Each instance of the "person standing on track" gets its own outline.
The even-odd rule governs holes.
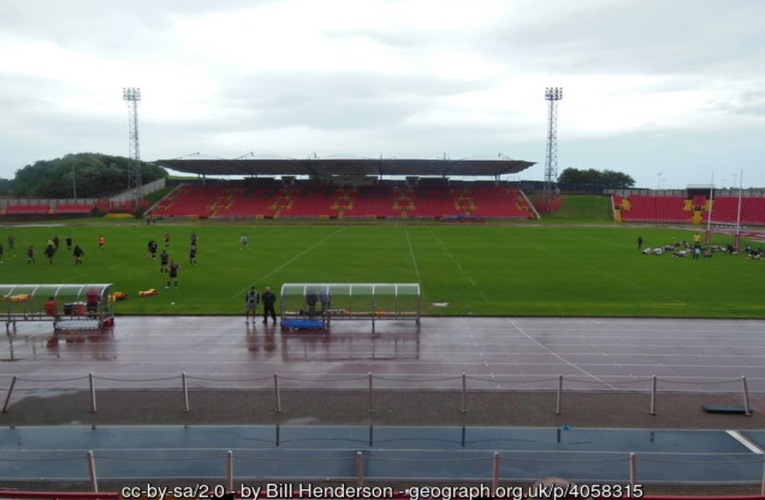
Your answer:
[[[245,297],[246,309],[246,323],[249,323],[250,316],[252,316],[253,325],[255,323],[255,319],[257,315],[257,307],[260,301],[260,297],[258,292],[255,286],[251,286],[247,293]]]
[[[263,294],[261,298],[263,305],[263,324],[267,324],[267,320],[269,316],[272,318],[274,324],[276,324],[276,315],[274,306],[276,301],[276,295],[272,292],[270,287],[266,287]]]

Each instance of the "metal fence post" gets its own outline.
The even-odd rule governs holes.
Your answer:
[[[745,412],[746,416],[751,416],[752,412],[751,411],[749,396],[748,387],[746,376],[741,376],[742,383],[742,387],[744,400]]]
[[[562,404],[563,379],[563,375],[558,375],[558,383],[556,401],[556,414],[561,414],[562,410],[561,406]]]
[[[357,451],[356,458],[357,482],[357,486],[363,486],[364,482],[364,459],[363,455],[361,451]]]
[[[461,410],[462,414],[467,412],[466,401],[467,392],[466,379],[466,375],[464,371],[461,378],[462,378],[461,384],[462,382],[461,399]]]
[[[373,400],[373,376],[372,372],[368,372],[368,412],[371,413],[374,411]]]
[[[185,412],[189,412],[190,407],[189,406],[189,399],[187,382],[186,373],[182,372],[181,376],[182,380],[182,385],[184,401],[184,410]]]
[[[651,387],[650,410],[650,415],[656,415],[656,407],[657,385],[657,377],[653,374],[651,381]]]
[[[4,407],[3,405],[2,413],[6,413],[7,412],[7,408],[9,404],[10,399],[17,380],[17,375],[13,374],[11,382],[5,399]]]
[[[94,492],[99,492],[94,456],[92,451],[88,451],[86,456],[87,460],[89,475],[91,486]]]
[[[91,412],[97,412],[96,393],[94,383],[93,374],[89,373],[88,375],[91,400]]]
[[[630,486],[634,489],[637,483],[637,458],[635,453],[631,452],[629,456],[629,462],[630,466],[629,475]]]
[[[281,399],[280,390],[278,379],[278,374],[275,372],[273,376],[274,382],[275,399],[276,405],[276,412],[279,413],[282,411]]]
[[[499,452],[494,452],[492,462],[492,496],[496,496],[496,492],[498,491],[499,484],[500,460],[500,456]]]
[[[233,453],[230,449],[226,453],[226,492],[234,492],[233,485]]]

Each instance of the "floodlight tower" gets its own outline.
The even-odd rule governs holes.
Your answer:
[[[547,145],[545,167],[545,176],[543,192],[543,198],[545,205],[545,209],[549,211],[555,192],[555,185],[558,177],[557,168],[557,104],[563,97],[563,92],[561,87],[547,87],[545,91],[545,100],[548,101],[548,122]]]
[[[129,88],[123,88],[123,99],[128,103],[129,117],[129,150],[128,179],[128,190],[131,190],[135,201],[138,202],[142,199],[142,187],[140,157],[140,149],[138,127],[138,115],[137,113],[138,103],[141,99],[141,93],[140,88],[134,87]]]

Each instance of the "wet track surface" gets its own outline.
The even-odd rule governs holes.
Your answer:
[[[276,373],[291,387],[323,389],[366,387],[368,373],[374,373],[375,388],[458,389],[463,372],[474,388],[496,390],[554,389],[561,374],[570,390],[644,390],[654,374],[664,390],[690,392],[737,392],[745,375],[751,393],[765,393],[765,321],[532,318],[423,318],[419,326],[409,321],[377,322],[373,331],[369,322],[334,322],[330,331],[283,331],[274,325],[246,324],[242,317],[120,317],[112,330],[53,333],[49,323],[20,323],[15,335],[6,335],[0,344],[0,384],[7,388],[14,375],[21,387],[37,390],[88,389],[88,374],[93,374],[100,389],[177,387],[181,372],[197,387],[232,388],[270,386]],[[383,480],[466,479],[490,481],[495,453],[500,453],[500,477],[529,482],[544,475],[560,475],[586,482],[628,481],[630,453],[636,453],[641,482],[759,482],[762,476],[765,436],[760,431],[688,430],[343,426],[72,426],[0,428],[0,479],[87,480],[86,451],[93,451],[101,478],[119,480],[223,478],[228,450],[236,459],[235,476],[240,480],[354,479],[357,475],[358,452],[364,457],[366,478]]]
[[[370,322],[334,322],[330,331],[284,331],[273,325],[245,324],[242,317],[119,317],[113,330],[54,334],[48,323],[19,323],[17,333],[0,340],[0,383],[14,374],[27,379],[42,379],[48,388],[83,387],[67,380],[92,374],[115,379],[102,381],[98,387],[163,387],[162,381],[147,381],[186,373],[199,378],[199,386],[237,386],[241,378],[248,387],[254,379],[275,374],[306,378],[310,387],[321,387],[323,380],[335,388],[344,387],[339,378],[369,374],[407,377],[404,387],[433,388],[455,387],[448,379],[464,374],[481,379],[485,389],[508,389],[506,382],[518,382],[512,389],[552,388],[551,380],[563,374],[571,389],[629,389],[630,383],[640,384],[652,376],[658,377],[664,390],[691,391],[736,391],[741,377],[746,376],[750,392],[765,392],[765,321],[641,319],[507,318],[423,318],[419,327],[409,321],[376,322],[374,334]]]

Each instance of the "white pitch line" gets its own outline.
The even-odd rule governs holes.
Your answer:
[[[616,391],[616,387],[580,367],[580,366],[569,361],[532,337],[528,334],[512,320],[509,320],[510,324],[530,340],[546,351],[574,369],[579,371],[599,382]]]
[[[765,450],[760,447],[738,431],[734,430],[726,430],[725,432],[730,436],[752,452],[756,454],[765,454]]]
[[[344,226],[324,238],[280,266],[274,269],[268,273],[262,276],[258,280],[258,282],[262,281],[284,268],[322,244],[326,241],[335,236],[340,232],[344,231],[346,227]],[[249,287],[247,287],[232,295],[232,299],[246,292]]]
[[[405,233],[408,246],[413,263],[416,276],[417,280],[417,284],[422,282],[420,275],[418,266],[409,235],[408,228],[405,228]]]

